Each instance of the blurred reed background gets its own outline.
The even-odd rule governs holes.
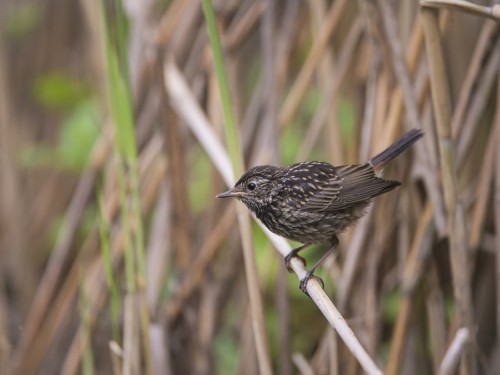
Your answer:
[[[239,169],[238,141],[246,167],[266,163],[283,165],[302,160],[324,160],[338,165],[365,161],[411,127],[424,128],[425,138],[386,169],[385,176],[403,181],[403,187],[380,198],[359,225],[342,235],[338,258],[331,257],[319,273],[326,282],[325,289],[376,364],[387,374],[494,374],[500,372],[500,90],[500,39],[497,21],[455,9],[422,9],[417,1],[230,0],[213,2],[221,43],[237,133],[225,128],[227,103],[222,103],[204,11],[200,0],[159,0],[129,1],[2,0],[0,8],[0,374],[252,374],[256,373],[361,374],[361,368],[309,298],[299,291],[297,277],[286,272],[282,257],[252,220],[252,243],[262,304],[256,307],[248,296],[241,242],[235,204],[213,198],[225,189]],[[320,247],[305,254],[311,265],[321,252]],[[264,330],[256,330],[255,314],[263,316]],[[225,144],[236,168],[231,170]]]

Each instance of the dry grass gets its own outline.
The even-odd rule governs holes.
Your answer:
[[[224,126],[228,123],[201,2],[197,0],[124,2],[128,20],[125,55],[118,52],[123,91],[116,91],[109,62],[109,49],[123,37],[116,21],[118,0],[108,2],[47,0],[1,3],[0,74],[0,374],[117,374],[344,373],[387,373],[492,374],[500,372],[500,161],[500,38],[497,20],[497,4],[474,7],[460,1],[425,1],[425,10],[412,1],[214,1],[237,134]],[[379,199],[357,225],[342,235],[339,256],[326,262],[319,274],[326,280],[325,294],[311,281],[311,299],[299,292],[297,277],[287,273],[281,259],[291,245],[266,233],[239,207],[213,198],[238,178],[240,155],[246,167],[262,163],[287,164],[297,160],[322,159],[338,165],[366,160],[411,127],[423,128],[426,137],[386,169],[386,176],[403,181],[402,187]],[[138,154],[129,160],[122,151],[124,108],[132,110],[135,136],[130,139]],[[299,276],[305,272],[299,262],[292,266]],[[317,254],[312,250],[306,255],[310,265]]]

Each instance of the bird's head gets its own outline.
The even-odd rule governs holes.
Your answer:
[[[251,169],[241,176],[233,188],[216,196],[218,198],[224,198],[233,197],[240,200],[249,208],[256,213],[260,207],[268,204],[272,198],[276,187],[276,179],[280,176],[281,168],[273,166],[264,165],[251,168]]]

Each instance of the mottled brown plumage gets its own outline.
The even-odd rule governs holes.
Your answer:
[[[285,259],[287,266],[291,257],[297,256],[299,251],[312,244],[330,242],[330,250],[338,245],[337,235],[358,220],[374,197],[391,190],[400,185],[400,182],[382,179],[380,172],[383,166],[410,146],[422,136],[422,131],[414,129],[404,135],[385,150],[364,164],[335,167],[325,162],[314,161],[297,163],[286,167],[277,167],[268,165],[253,167],[241,177],[232,189],[216,196],[220,198],[235,197],[243,202],[263,223],[271,231],[281,236],[305,244],[291,251]],[[305,293],[307,280],[312,276],[315,270],[328,254],[328,250],[302,280],[300,287]]]

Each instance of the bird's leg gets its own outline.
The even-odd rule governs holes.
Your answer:
[[[304,265],[304,267],[306,266],[306,262],[304,258],[298,255],[299,252],[309,246],[311,245],[309,244],[304,244],[292,250],[286,255],[284,259],[287,270],[291,273],[293,273],[293,271],[290,265],[290,260],[294,257],[295,257],[302,261]]]
[[[328,249],[314,265],[306,274],[300,281],[300,288],[305,294],[309,295],[307,292],[307,284],[310,278],[314,278],[320,283],[322,288],[324,288],[324,283],[321,278],[314,275],[315,270],[321,265],[334,249],[338,246],[339,242],[338,238],[334,235],[330,241],[330,246]]]

